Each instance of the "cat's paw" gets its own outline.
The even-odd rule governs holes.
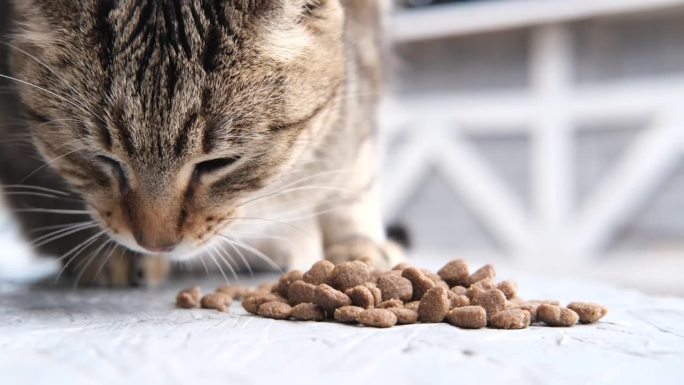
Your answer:
[[[364,237],[355,237],[345,241],[336,243],[327,247],[325,251],[325,259],[336,264],[351,260],[370,258],[374,267],[379,270],[386,270],[403,261],[405,257],[405,253],[403,248],[392,241],[385,242],[384,244],[379,244],[368,238]]]
[[[170,273],[171,267],[168,259],[157,256],[142,256],[123,251],[109,256],[106,260],[94,262],[83,271],[79,273],[79,284],[104,287],[155,287],[166,281]]]

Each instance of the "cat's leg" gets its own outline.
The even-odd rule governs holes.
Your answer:
[[[384,227],[380,213],[375,186],[371,185],[365,190],[356,195],[353,200],[341,209],[320,216],[320,222],[324,237],[325,258],[335,263],[363,257],[370,257],[375,267],[381,269],[387,269],[402,261],[404,257],[403,249],[391,241],[387,240]]]

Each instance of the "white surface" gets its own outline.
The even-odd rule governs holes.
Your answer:
[[[684,0],[574,0],[570,1],[556,0],[508,0],[504,1],[492,1],[467,4],[458,4],[434,6],[418,10],[405,10],[396,13],[391,20],[391,36],[395,42],[407,42],[495,31],[546,24],[561,23],[590,18],[651,11],[684,5]]]
[[[444,324],[403,326],[385,330],[334,324],[267,320],[247,315],[239,304],[234,304],[229,315],[207,310],[180,310],[173,307],[176,289],[194,281],[179,282],[163,290],[139,291],[17,289],[0,295],[0,383],[5,384],[176,384],[343,384],[366,383],[417,384],[472,384],[493,383],[528,384],[680,384],[684,368],[684,299],[656,298],[599,285],[528,277],[520,280],[523,295],[529,298],[556,298],[564,302],[577,299],[600,301],[609,307],[609,315],[599,324],[567,329],[536,327],[521,331],[463,330]],[[202,280],[204,290],[213,289],[219,282]]]

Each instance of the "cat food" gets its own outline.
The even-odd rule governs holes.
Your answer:
[[[435,286],[427,291],[420,301],[418,309],[419,318],[421,322],[432,323],[442,322],[449,310],[449,302],[447,294],[447,290],[440,286]]]
[[[487,324],[486,312],[485,309],[479,306],[464,306],[466,307],[456,308],[448,312],[446,318],[447,322],[460,328],[469,329],[477,329],[484,328]]]
[[[358,285],[361,285],[370,280],[370,268],[365,263],[358,261],[352,261],[350,262],[344,262],[336,266],[331,273],[331,281],[333,287],[343,292]]]
[[[555,305],[549,304],[541,304],[537,310],[537,320],[545,323],[550,326],[561,327],[569,327],[575,325],[579,318],[578,314],[573,310]]]
[[[282,320],[290,318],[292,310],[292,308],[289,304],[277,301],[273,301],[262,304],[258,308],[258,315],[267,318]]]
[[[403,270],[401,275],[410,281],[412,285],[413,292],[412,299],[418,302],[426,292],[436,284],[429,278],[420,270],[414,267],[408,267]]]
[[[303,278],[304,282],[309,283],[315,285],[326,284],[330,284],[332,273],[335,267],[334,264],[326,260],[315,262],[312,266],[307,272],[303,274]]]
[[[288,292],[287,297],[289,301],[290,305],[294,306],[299,304],[306,303],[313,303],[315,300],[315,296],[316,286],[312,284],[307,283],[302,280],[298,280],[290,284],[288,288]]]
[[[386,309],[394,313],[397,319],[397,324],[402,325],[418,323],[418,315],[417,311],[411,309],[394,307]]]
[[[564,308],[555,300],[525,300],[520,297],[517,283],[511,280],[496,282],[496,273],[493,265],[485,265],[469,274],[469,266],[462,260],[451,260],[436,273],[414,267],[405,262],[397,265],[388,271],[372,270],[372,262],[367,258],[334,264],[328,261],[317,261],[305,272],[294,270],[282,275],[275,284],[265,283],[252,290],[236,285],[221,286],[213,293],[202,296],[199,287],[187,288],[176,295],[176,306],[180,308],[202,307],[227,312],[233,300],[242,299],[242,306],[249,313],[276,320],[320,321],[331,320],[341,323],[381,328],[419,323],[446,323],[465,329],[495,328],[505,330],[526,329],[530,324],[569,327],[579,322],[587,324],[597,322],[606,315],[608,309],[598,304],[587,302],[572,302]]]
[[[367,309],[375,307],[376,303],[375,298],[370,288],[364,285],[358,285],[352,289],[348,289],[345,293],[351,300],[353,305]]]
[[[366,309],[356,306],[343,306],[334,310],[334,319],[339,322],[344,323],[358,323],[358,318],[361,313]]]
[[[453,286],[465,284],[468,282],[469,274],[469,268],[466,262],[460,259],[449,262],[437,272],[440,278],[447,283],[450,287]]]
[[[185,289],[178,293],[176,300],[176,307],[187,309],[196,308],[200,306],[201,296],[202,298],[201,289],[198,287],[194,287]]]
[[[315,304],[311,303],[301,303],[291,308],[291,316],[296,319],[302,321],[321,321],[325,320],[326,316],[325,311],[319,306]]]
[[[489,325],[494,328],[503,329],[523,329],[529,327],[531,320],[530,313],[521,309],[505,309],[493,315],[490,320]]]
[[[202,308],[219,310],[221,312],[227,312],[229,307],[232,303],[232,297],[226,294],[218,292],[210,293],[201,298],[201,304]]]
[[[607,314],[607,309],[603,306],[598,304],[585,302],[573,302],[569,304],[568,303],[567,308],[575,312],[578,316],[581,323],[593,323],[597,322]]]
[[[341,292],[326,284],[323,284],[316,287],[315,291],[314,300],[315,303],[328,312],[332,312],[339,307],[351,305],[351,300],[345,293]]]
[[[394,326],[397,322],[397,316],[392,311],[385,309],[366,309],[361,312],[358,316],[358,321],[361,325],[380,328],[385,328]]]

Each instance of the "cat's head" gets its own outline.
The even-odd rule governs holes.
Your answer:
[[[36,145],[44,159],[83,197],[94,216],[115,240],[136,251],[167,252],[172,256],[182,256],[196,249],[239,216],[239,203],[258,194],[270,182],[286,173],[294,160],[307,151],[307,143],[338,114],[345,77],[345,62],[342,38],[345,12],[337,0],[15,0],[17,21],[11,61]]]

